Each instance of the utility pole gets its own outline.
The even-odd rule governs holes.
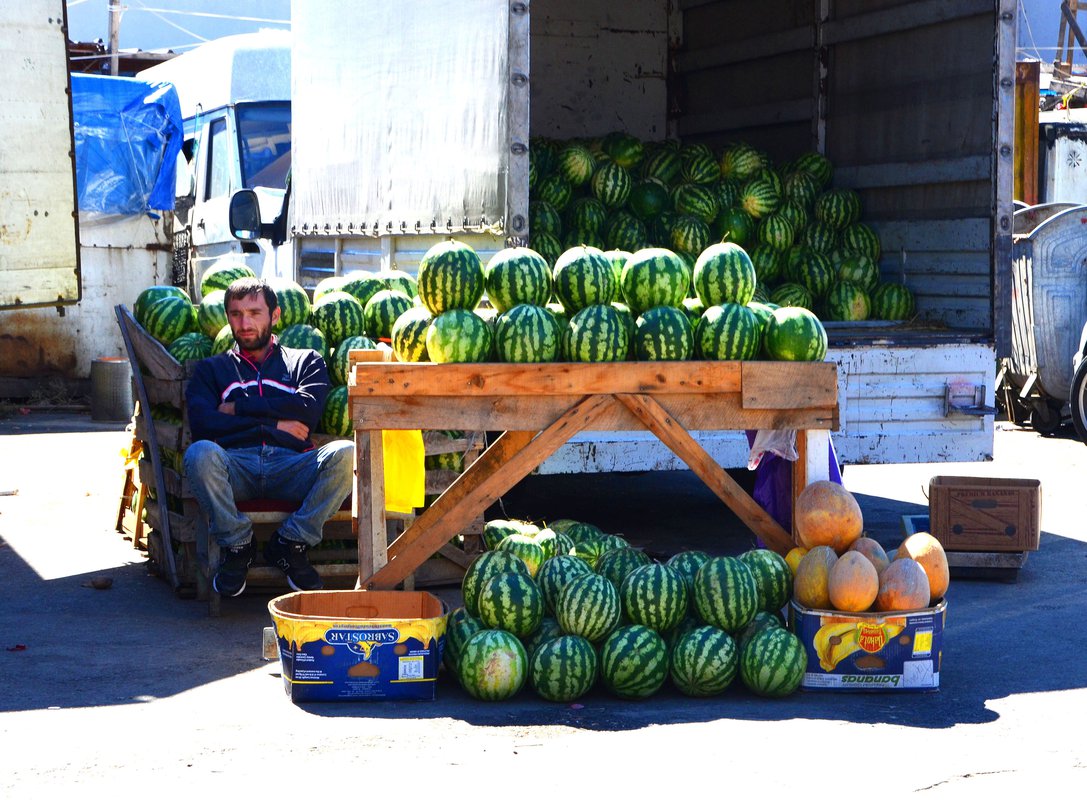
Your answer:
[[[109,0],[109,43],[110,65],[110,75],[117,76],[119,72],[119,31],[121,19],[122,7],[119,0]]]

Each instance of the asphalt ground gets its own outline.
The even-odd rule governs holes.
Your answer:
[[[91,422],[87,416],[33,414],[0,420],[0,686],[0,792],[5,797],[41,797],[58,788],[101,790],[116,796],[190,796],[204,790],[393,792],[457,797],[502,788],[529,797],[592,786],[639,796],[690,790],[722,795],[739,791],[800,790],[813,797],[863,792],[884,796],[979,797],[1019,790],[1082,797],[1087,786],[1087,754],[1080,722],[1086,710],[1087,512],[1083,489],[1087,449],[1070,434],[1046,438],[999,423],[992,463],[846,467],[843,480],[862,504],[869,533],[890,547],[901,538],[901,515],[925,512],[927,480],[935,474],[1041,478],[1043,489],[1042,546],[1010,580],[955,580],[951,586],[940,691],[922,694],[801,692],[777,702],[754,697],[738,684],[709,701],[687,698],[668,686],[648,701],[620,701],[598,689],[574,705],[544,703],[527,690],[510,702],[487,704],[471,700],[448,675],[440,678],[435,702],[294,704],[283,693],[279,664],[260,657],[270,595],[251,592],[224,604],[222,617],[209,618],[205,604],[178,597],[165,581],[150,574],[145,555],[114,530],[122,478],[123,424]],[[585,519],[662,555],[685,546],[732,554],[750,547],[751,535],[695,477],[683,472],[605,476],[529,477],[493,513]],[[93,589],[95,578],[112,578],[110,589]],[[435,592],[455,605],[456,588]]]

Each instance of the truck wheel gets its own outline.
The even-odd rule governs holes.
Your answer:
[[[1033,402],[1030,417],[1030,426],[1041,435],[1051,435],[1059,429],[1061,424],[1061,416],[1060,409],[1055,407],[1047,399],[1037,399]]]
[[[1087,357],[1080,361],[1072,379],[1070,391],[1070,401],[1072,421],[1080,440],[1087,444]]]

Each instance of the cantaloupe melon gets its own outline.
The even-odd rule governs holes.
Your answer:
[[[810,549],[822,545],[829,546],[838,554],[845,552],[854,541],[860,537],[863,531],[863,517],[860,507],[853,495],[840,484],[830,481],[817,481],[806,486],[796,500],[794,514],[796,537],[800,545]]]

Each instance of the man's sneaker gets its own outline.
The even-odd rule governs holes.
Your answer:
[[[245,589],[248,569],[253,560],[254,547],[252,541],[232,548],[222,548],[219,569],[213,580],[213,589],[221,595],[232,597],[240,595]]]
[[[283,539],[278,532],[264,545],[263,553],[266,561],[282,570],[286,574],[289,586],[296,591],[307,591],[321,589],[323,584],[320,576],[308,560],[306,553],[308,548],[304,543]]]

